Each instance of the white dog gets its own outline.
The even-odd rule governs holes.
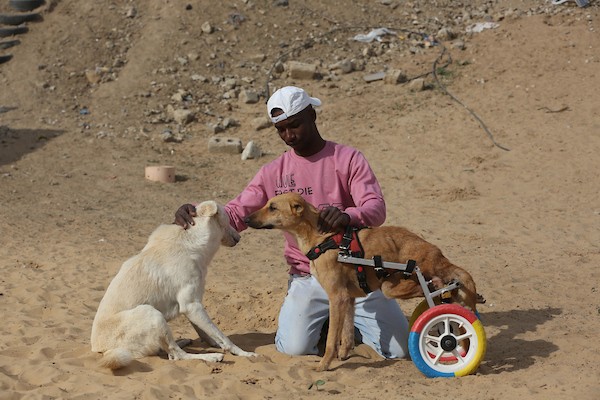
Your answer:
[[[202,304],[208,266],[221,244],[230,247],[235,246],[241,237],[230,225],[228,217],[223,207],[212,201],[205,201],[198,206],[194,225],[186,230],[176,225],[161,225],[151,235],[147,244],[139,254],[126,261],[110,284],[100,304],[92,326],[91,343],[92,351],[103,353],[100,365],[112,369],[118,369],[129,364],[135,359],[157,354],[160,349],[164,350],[171,360],[194,359],[216,362],[223,360],[223,353],[193,354],[183,351],[174,339],[167,322],[180,314],[184,314],[192,324],[197,333],[211,345],[240,356],[254,356],[258,354],[241,350],[213,323]]]

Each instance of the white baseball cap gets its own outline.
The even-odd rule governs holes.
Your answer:
[[[269,116],[274,124],[297,114],[310,105],[316,106],[320,106],[321,102],[318,98],[310,97],[303,89],[293,86],[286,86],[274,92],[267,102],[267,108]],[[272,110],[277,108],[283,110],[283,113],[275,117],[272,116]]]

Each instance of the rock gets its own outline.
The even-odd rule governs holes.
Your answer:
[[[408,83],[408,87],[410,91],[414,92],[418,91],[422,91],[426,89],[425,80],[422,78],[417,78],[412,80]]]
[[[283,63],[281,61],[277,61],[274,66],[274,72],[279,73],[280,73],[284,72],[285,68]]]
[[[161,133],[161,138],[163,142],[172,143],[180,143],[183,141],[183,137],[180,135],[175,135],[171,130],[167,129]]]
[[[272,127],[272,122],[269,118],[265,117],[259,117],[252,120],[252,127],[257,131],[268,128]]]
[[[294,61],[290,61],[288,64],[288,70],[289,76],[293,79],[302,79],[306,80],[313,79],[317,77],[317,68],[315,64],[311,64]]]
[[[185,100],[189,100],[191,97],[190,93],[182,89],[178,89],[177,93],[173,94],[171,97],[171,99],[178,102],[182,102]]]
[[[201,29],[204,33],[209,34],[213,33],[214,31],[214,29],[210,23],[211,22],[206,21],[201,25]]]
[[[174,111],[173,109],[172,117],[175,122],[182,125],[186,125],[194,121],[195,117],[194,113],[190,110],[186,109],[175,109]]]
[[[384,79],[386,75],[386,73],[382,71],[380,72],[378,72],[370,74],[363,76],[363,78],[367,83],[375,81]]]
[[[259,100],[259,95],[254,91],[246,89],[242,89],[244,90],[241,90],[238,97],[240,102],[244,104],[254,104],[258,102]]]
[[[126,15],[127,18],[133,18],[137,16],[137,9],[134,7],[130,7],[127,12]]]
[[[224,118],[221,124],[225,129],[232,127],[239,126],[239,122],[236,120],[232,118],[227,117],[225,118]]]
[[[391,69],[386,72],[384,80],[384,83],[389,84],[396,84],[403,83],[407,81],[407,77],[405,73],[403,71],[399,70]]]
[[[234,89],[238,86],[238,82],[237,79],[233,78],[226,78],[221,84],[221,85],[225,90],[229,90]]]
[[[457,36],[455,32],[454,32],[449,28],[443,27],[445,28],[441,28],[435,36],[436,36],[436,38],[442,41],[446,41],[455,39]]]
[[[215,137],[217,136],[209,138],[208,145],[209,152],[214,153],[219,153],[238,154],[242,152],[242,144],[240,139],[232,137]]]
[[[366,67],[366,61],[361,59],[353,59],[352,61],[351,59],[352,70],[355,71],[364,71]]]
[[[213,123],[211,124],[207,124],[207,126],[210,132],[214,134],[217,134],[224,131],[226,129],[219,123]]]
[[[262,152],[259,146],[254,143],[254,141],[249,141],[243,151],[241,157],[242,160],[253,159],[257,159],[261,157],[262,156]]]
[[[461,50],[465,50],[466,48],[465,42],[461,40],[459,40],[452,43],[451,47],[454,48]]]
[[[86,70],[85,72],[85,76],[88,82],[92,84],[97,84],[99,83],[101,79],[101,75],[95,70]]]
[[[330,70],[340,70],[343,74],[351,73],[354,69],[352,62],[348,59],[346,59],[338,62],[330,66]]]
[[[195,81],[201,82],[205,83],[208,82],[208,78],[205,77],[205,76],[197,74],[193,74],[191,77],[192,80]]]

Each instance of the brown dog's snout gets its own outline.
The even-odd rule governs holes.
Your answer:
[[[244,218],[244,223],[250,227],[255,228],[254,224],[254,218],[253,220],[252,215],[249,215]]]
[[[255,213],[252,213],[244,218],[244,221],[249,227],[257,229],[260,228],[260,224],[259,224],[256,222]]]
[[[249,215],[244,218],[244,221],[246,224],[248,226],[255,229],[273,229],[273,225],[271,224],[265,224],[263,223],[258,215],[258,211]]]

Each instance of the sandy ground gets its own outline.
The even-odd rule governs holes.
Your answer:
[[[49,399],[216,398],[231,399],[326,398],[593,399],[600,398],[599,333],[600,329],[600,193],[599,48],[598,5],[583,9],[570,2],[560,6],[531,1],[416,4],[394,1],[295,2],[277,7],[272,1],[208,2],[80,2],[66,0],[49,2],[42,10],[43,21],[32,23],[18,46],[1,52],[15,56],[0,66],[0,310],[0,399]],[[317,64],[323,79],[295,79],[280,71],[270,79],[271,89],[288,84],[300,85],[323,101],[318,120],[323,137],[357,147],[366,154],[383,187],[388,207],[387,224],[404,225],[438,245],[451,260],[470,271],[488,302],[479,309],[487,337],[487,353],[476,374],[460,378],[425,378],[410,360],[382,360],[361,344],[349,360],[335,362],[331,372],[317,373],[318,356],[290,357],[277,352],[273,344],[278,310],[286,291],[287,277],[279,232],[245,231],[238,247],[220,250],[212,264],[204,303],[216,323],[241,347],[261,354],[254,360],[226,355],[223,363],[171,362],[163,357],[147,357],[116,373],[100,368],[89,343],[92,321],[103,292],[123,261],[140,250],[157,224],[170,223],[179,204],[212,198],[224,204],[242,189],[261,165],[286,150],[272,128],[256,130],[256,120],[265,117],[265,85],[269,70],[284,52],[283,66],[291,60]],[[210,152],[206,142],[216,134],[256,142],[265,154],[259,159],[241,161],[240,155]],[[401,68],[411,78],[424,73],[426,90],[411,90],[410,84],[365,83],[364,74]],[[144,179],[145,165],[175,165],[178,181],[165,185]],[[398,34],[370,44],[349,40],[367,27],[395,27]],[[449,26],[458,36],[428,47],[407,31],[435,32]],[[331,66],[346,59],[363,60],[364,69],[343,75]],[[197,338],[185,319],[170,322],[176,337]],[[176,123],[168,107],[193,111],[195,121]],[[473,22],[498,22],[498,27],[469,35],[465,28]],[[248,104],[236,98],[241,88],[258,92],[260,101]],[[228,118],[237,122],[217,134],[208,127]],[[448,51],[438,64],[437,82],[430,72],[443,47]],[[196,339],[188,351],[210,351],[205,344]],[[409,316],[419,299],[399,303]],[[212,24],[213,33],[203,32],[203,22]],[[173,140],[164,140],[165,129],[172,131]],[[8,4],[0,4],[0,12],[10,12]]]

